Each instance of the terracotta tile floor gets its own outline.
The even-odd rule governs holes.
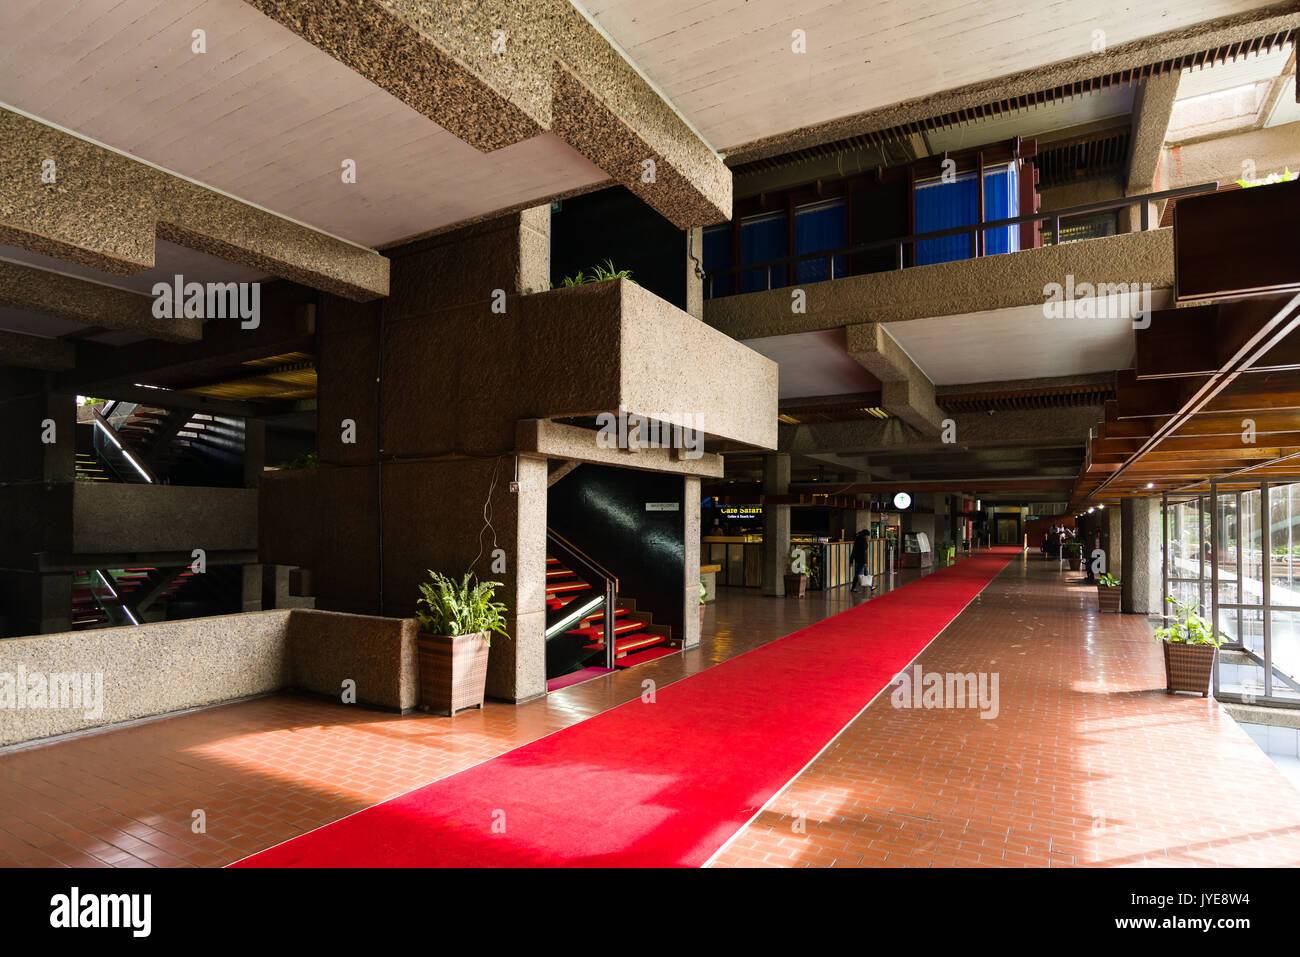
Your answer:
[[[949,671],[999,669],[1002,715],[983,722],[971,711],[897,711],[881,698],[718,857],[718,865],[808,866],[1075,863],[1275,863],[1300,861],[1300,797],[1240,729],[1211,702],[1163,696],[1159,655],[1144,620],[1093,615],[1091,591],[1064,585],[1054,563],[1014,563],[921,658],[924,668]],[[702,647],[579,685],[519,707],[497,704],[452,719],[346,709],[336,704],[282,694],[0,753],[0,866],[211,866],[222,865],[634,699],[648,677],[663,686],[860,602],[840,590],[799,600],[764,599],[752,592],[726,589],[707,612]],[[1188,821],[1179,806],[1212,805],[1215,814]],[[806,813],[806,834],[794,833],[790,821]],[[204,812],[206,831],[192,832],[195,810]]]
[[[1095,590],[1035,554],[1014,561],[917,660],[925,672],[998,672],[1000,714],[983,720],[975,709],[896,709],[886,692],[714,859],[718,866],[1272,866],[1300,864],[1300,794],[1213,699],[1165,695],[1162,657],[1144,617],[1096,614]]]
[[[704,640],[699,648],[571,687],[519,707],[489,702],[483,711],[464,712],[454,718],[349,709],[317,699],[278,694],[30,747],[0,751],[0,866],[221,866],[421,785],[456,772],[640,696],[647,677],[662,686],[782,636],[865,599],[840,589],[801,600],[764,599],[753,590],[725,589],[722,601],[707,607]],[[205,831],[194,833],[195,811],[203,811]],[[919,576],[909,570],[896,577],[895,587]]]

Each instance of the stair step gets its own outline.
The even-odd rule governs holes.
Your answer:
[[[546,594],[550,595],[564,593],[569,593],[583,590],[589,587],[585,582],[579,581],[567,581],[563,582],[547,583],[546,588]]]
[[[581,626],[568,630],[566,633],[603,641],[603,623],[586,626]],[[614,630],[616,636],[638,631],[643,627],[644,623],[637,621],[615,621]]]
[[[664,636],[641,633],[638,633],[615,638],[615,651],[616,657],[624,655],[632,651],[658,644],[665,640]],[[583,646],[585,650],[604,650],[604,641]]]

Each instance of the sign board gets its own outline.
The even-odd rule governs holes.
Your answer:
[[[675,502],[648,502],[646,505],[646,511],[655,511],[672,512],[679,511],[680,507],[679,503]]]
[[[735,518],[758,517],[763,514],[763,507],[760,505],[752,505],[748,506],[725,506],[718,509],[722,515],[729,518]]]

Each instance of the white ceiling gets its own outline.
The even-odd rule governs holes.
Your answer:
[[[717,150],[726,151],[752,141],[891,104],[1089,54],[1093,48],[1093,30],[1103,30],[1108,47],[1268,5],[1272,0],[1005,0],[975,4],[967,0],[872,0],[868,2],[829,2],[825,0],[573,0],[607,32]],[[793,30],[806,31],[807,54],[791,52]]]
[[[890,323],[886,329],[937,386],[1107,372],[1131,367],[1134,351],[1133,320],[1125,318],[1046,318],[1041,304],[967,314]],[[1169,290],[1152,290],[1151,308],[1164,308],[1169,302]],[[1108,299],[1107,314],[1121,311]]]
[[[548,134],[484,155],[241,0],[2,0],[0,16],[0,102],[290,218],[371,248],[518,204],[607,181],[607,175],[559,139]],[[343,184],[340,165],[347,158],[357,163],[357,183]],[[206,30],[207,53],[191,53],[191,30]]]
[[[880,390],[880,381],[846,353],[845,332],[841,329],[745,340],[744,344],[779,364],[779,399],[850,394]]]

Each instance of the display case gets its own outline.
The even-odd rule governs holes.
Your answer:
[[[903,567],[930,567],[933,563],[932,546],[926,534],[922,532],[909,532],[904,535],[901,558]]]

